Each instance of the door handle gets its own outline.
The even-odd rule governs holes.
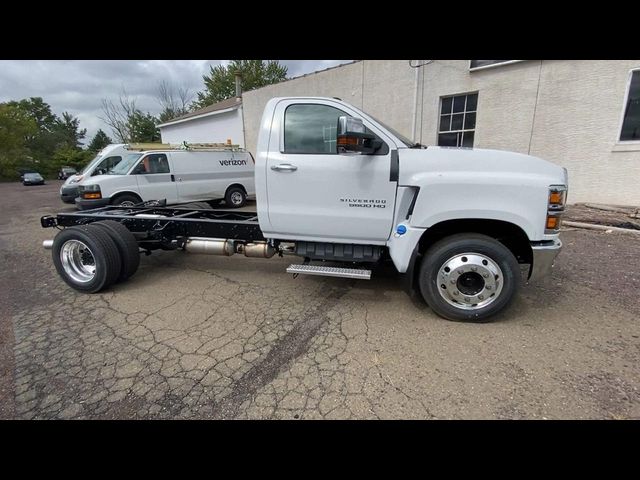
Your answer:
[[[171,174],[171,178],[170,176],[172,182],[175,182],[175,178],[174,174]]]
[[[275,165],[271,166],[271,169],[275,171],[285,171],[292,172],[297,170],[297,166],[296,166],[289,164],[281,164],[279,165]]]

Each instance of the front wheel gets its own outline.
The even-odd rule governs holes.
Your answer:
[[[438,241],[428,249],[420,266],[419,279],[420,290],[425,300],[434,312],[447,319],[456,321],[485,322],[509,305],[521,283],[521,276],[518,263],[512,252],[501,243],[489,236],[478,234],[456,234]]]

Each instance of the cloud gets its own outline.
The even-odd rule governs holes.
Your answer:
[[[161,112],[155,96],[159,81],[165,80],[177,86],[189,88],[194,95],[203,88],[202,76],[207,73],[211,65],[226,64],[228,60],[43,60],[10,61],[0,61],[0,102],[41,96],[58,116],[67,111],[79,118],[81,128],[87,128],[86,144],[100,128],[112,137],[112,133],[100,118],[103,97],[116,102],[123,89],[135,99],[138,107],[155,115]],[[348,62],[344,60],[281,60],[288,68],[288,77],[297,76]]]

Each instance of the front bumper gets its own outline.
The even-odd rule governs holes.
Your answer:
[[[529,275],[529,282],[535,282],[551,274],[552,268],[555,260],[562,248],[562,242],[558,239],[547,242],[541,242],[531,245],[533,254],[532,264],[531,265]]]
[[[81,197],[77,197],[75,200],[76,207],[81,210],[85,210],[98,208],[106,206],[110,204],[110,198],[94,199],[82,199]]]
[[[60,197],[63,202],[73,204],[76,198],[79,194],[77,186],[63,186],[60,190]]]

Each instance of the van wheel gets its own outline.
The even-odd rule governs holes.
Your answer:
[[[232,187],[227,190],[225,197],[225,201],[228,206],[235,208],[239,208],[245,205],[246,201],[246,195],[243,189],[239,187]]]
[[[137,241],[132,233],[123,225],[117,221],[109,220],[103,220],[90,224],[103,229],[108,233],[115,244],[119,252],[121,260],[121,270],[117,281],[120,282],[124,281],[131,277],[138,269],[140,262],[140,255]]]
[[[134,195],[127,194],[123,194],[115,197],[111,202],[112,205],[120,206],[125,207],[130,207],[136,205],[142,201]]]
[[[52,250],[52,256],[55,267],[62,279],[70,286],[79,291],[90,293],[96,293],[114,283],[120,275],[121,261],[117,247],[109,235],[98,227],[87,225],[67,228],[58,233],[54,240]]]
[[[473,322],[485,322],[509,305],[521,283],[521,275],[518,263],[512,252],[500,242],[486,235],[469,233],[453,235],[442,239],[430,247],[424,255],[419,274],[419,286],[424,299],[435,313],[449,320]]]

